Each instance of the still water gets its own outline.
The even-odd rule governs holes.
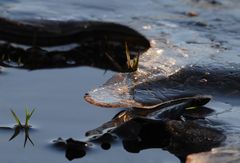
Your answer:
[[[161,52],[163,59],[166,59],[170,64],[166,66],[166,73],[172,73],[180,67],[192,64],[207,64],[218,65],[219,63],[228,65],[231,63],[239,65],[240,61],[239,51],[240,51],[239,31],[240,11],[239,12],[240,4],[235,0],[219,0],[217,4],[207,0],[196,1],[198,0],[153,0],[143,1],[91,0],[87,1],[79,0],[71,0],[67,1],[61,0],[36,1],[28,0],[0,0],[0,16],[13,19],[34,19],[65,20],[87,20],[110,21],[127,25],[137,30],[142,33],[151,41],[153,48],[152,53],[156,53]],[[72,137],[81,140],[84,136],[85,132],[98,126],[113,117],[119,110],[99,108],[85,102],[83,98],[84,94],[90,90],[105,83],[115,72],[105,71],[88,67],[80,67],[76,68],[43,70],[28,71],[9,68],[5,68],[0,75],[0,102],[1,106],[0,123],[1,126],[14,126],[14,120],[9,109],[13,109],[24,122],[24,107],[37,108],[30,121],[33,128],[29,134],[34,144],[33,147],[29,141],[24,149],[24,134],[21,134],[11,141],[8,141],[14,130],[6,130],[0,131],[0,150],[2,153],[0,157],[0,162],[56,162],[63,163],[68,161],[64,156],[64,152],[53,148],[51,141],[59,137],[66,138]],[[101,150],[96,147],[91,150],[87,156],[80,159],[75,160],[75,162],[166,162],[179,162],[178,158],[168,152],[161,149],[150,149],[141,151],[139,154],[131,154],[124,150],[121,145],[117,143],[108,151]],[[228,103],[223,103],[219,101],[215,101],[209,105],[221,110],[219,112],[230,109],[231,111],[219,116],[235,126],[236,131],[240,129],[237,119],[239,113],[239,103],[232,105]],[[185,13],[193,11],[200,15],[196,17],[190,17]],[[158,60],[150,64],[154,67],[162,63]]]
[[[68,138],[72,137],[81,140],[84,136],[85,132],[96,127],[110,118],[115,115],[118,111],[99,108],[93,106],[85,102],[83,98],[84,94],[93,87],[101,84],[111,77],[114,72],[108,72],[104,75],[104,71],[85,67],[72,69],[58,70],[27,71],[11,69],[7,69],[1,77],[1,118],[0,122],[1,126],[8,126],[12,127],[14,124],[14,119],[10,112],[10,108],[15,111],[23,122],[25,117],[24,109],[27,105],[28,109],[36,108],[36,111],[33,115],[30,122],[34,129],[30,133],[30,137],[35,145],[33,147],[29,141],[24,149],[24,134],[20,134],[12,141],[8,141],[13,134],[13,130],[1,130],[1,150],[4,154],[0,156],[1,162],[13,162],[18,161],[23,162],[69,162],[64,156],[64,151],[59,151],[52,146],[52,140],[59,138],[57,137]],[[102,161],[111,162],[117,159],[121,162],[124,161],[138,162],[150,160],[152,161],[160,159],[172,160],[174,163],[177,159],[166,152],[159,149],[146,151],[139,154],[131,154],[125,151],[120,144],[108,151],[104,151],[99,149],[93,149],[89,155],[77,161],[84,162],[91,162]]]

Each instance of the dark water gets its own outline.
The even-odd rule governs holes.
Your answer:
[[[239,38],[239,4],[237,0],[220,0],[213,3],[209,0],[183,0],[173,1],[161,0],[137,1],[95,0],[88,1],[78,0],[69,0],[68,2],[61,0],[38,1],[26,0],[2,0],[0,3],[0,16],[15,19],[39,19],[62,20],[91,20],[112,21],[128,25],[146,35],[151,41],[154,46],[150,53],[162,54],[161,48],[165,48],[164,55],[168,56],[167,60],[169,64],[164,66],[165,73],[170,74],[176,71],[179,67],[191,64],[201,63],[222,64],[231,62],[239,65],[240,61],[239,50],[240,45]],[[45,70],[30,71],[7,68],[0,75],[0,105],[1,110],[0,119],[0,126],[13,126],[14,120],[9,109],[13,109],[24,122],[24,107],[37,108],[30,122],[34,128],[30,132],[30,136],[35,145],[33,147],[29,141],[24,149],[24,134],[21,134],[16,138],[10,142],[8,141],[13,133],[13,130],[0,129],[0,144],[2,153],[0,156],[0,162],[68,162],[64,155],[64,151],[58,151],[52,144],[52,140],[59,138],[57,137],[68,138],[72,137],[81,140],[84,136],[85,132],[96,127],[112,118],[119,110],[98,108],[85,102],[83,98],[84,94],[93,88],[100,86],[115,73],[110,71],[106,73],[102,70],[87,67]],[[105,151],[95,147],[90,151],[87,156],[74,161],[78,162],[172,162],[179,162],[178,158],[168,152],[161,149],[150,149],[141,151],[139,154],[132,154],[125,151],[120,143],[113,146],[112,150]],[[233,137],[239,142],[238,135],[240,129],[238,120],[240,107],[237,98],[227,103],[216,100],[209,104],[209,107],[220,109],[216,112],[225,112],[227,113],[214,116],[213,119],[222,119],[230,125],[232,130],[227,131],[234,136],[229,137],[229,142],[234,142]],[[158,57],[153,59],[155,64],[150,62],[144,66],[152,68],[161,63]],[[188,17],[185,13],[190,11],[194,11],[198,13],[198,17]]]

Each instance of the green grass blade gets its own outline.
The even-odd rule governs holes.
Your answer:
[[[135,72],[137,70],[139,62],[139,58],[140,56],[138,52],[138,56],[137,54],[136,58],[133,59],[133,63],[132,68]]]
[[[32,115],[35,111],[35,108],[34,108],[29,115],[30,119]]]
[[[26,115],[25,126],[27,127],[29,123],[29,121],[31,117],[35,110],[34,108],[30,113],[29,111],[26,107]]]
[[[139,58],[140,56],[138,52],[138,55],[132,60],[131,61],[130,52],[126,41],[125,44],[125,51],[127,59],[127,65],[130,70],[135,71],[137,70],[139,62]]]
[[[18,126],[22,126],[20,121],[18,117],[12,109],[11,112]]]
[[[131,68],[131,64],[130,53],[128,47],[127,42],[125,42],[125,51],[127,59],[127,64],[128,68]]]
[[[28,117],[29,111],[28,113],[28,108],[25,108],[25,127],[29,126],[28,125],[29,115]]]

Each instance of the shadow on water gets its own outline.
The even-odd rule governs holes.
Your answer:
[[[64,140],[60,138],[54,141],[53,146],[57,149],[61,149],[65,150],[65,155],[68,160],[71,160],[84,157],[93,147],[95,145],[99,145],[104,150],[109,150],[114,143],[121,142],[124,149],[131,153],[138,153],[143,150],[153,148],[160,148],[169,151],[178,157],[181,161],[185,161],[187,155],[192,153],[206,151],[210,150],[211,148],[219,146],[226,138],[223,130],[214,126],[215,122],[208,119],[207,117],[214,114],[214,110],[203,106],[197,106],[193,109],[187,109],[195,103],[194,99],[164,108],[160,108],[158,107],[151,110],[143,110],[135,108],[128,110],[124,110],[118,113],[112,120],[105,123],[99,127],[86,133],[87,141],[75,140],[71,138]],[[206,104],[206,101],[202,102]]]
[[[150,47],[149,41],[142,35],[136,31],[126,26],[109,22],[85,21],[71,21],[29,20],[19,21],[7,20],[3,18],[0,18],[0,40],[2,40],[0,47],[0,65],[7,67],[14,67],[28,69],[58,68],[82,66],[89,66],[112,70],[120,72],[126,72],[133,71],[127,67],[126,47],[125,44],[127,44],[130,52],[130,59],[136,57]]]
[[[24,147],[26,146],[27,142],[30,142],[34,147],[34,142],[32,140],[30,136],[30,132],[35,129],[31,128],[33,127],[28,128],[30,127],[25,128],[27,127],[23,127],[15,125],[13,127],[7,126],[1,126],[0,129],[1,132],[10,131],[14,133],[10,136],[9,141],[10,141],[14,140],[22,131],[24,134]]]

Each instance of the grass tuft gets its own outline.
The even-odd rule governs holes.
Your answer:
[[[133,71],[136,71],[138,67],[139,62],[139,58],[140,56],[138,52],[138,54],[135,58],[131,60],[130,55],[130,51],[128,47],[127,42],[125,42],[125,50],[127,61],[128,70],[129,69]]]
[[[35,110],[34,108],[31,112],[30,112],[27,107],[25,110],[25,124],[23,125],[20,120],[16,114],[12,109],[11,112],[17,124],[15,125],[14,129],[14,133],[9,140],[10,141],[14,139],[20,132],[22,130],[24,130],[25,134],[24,145],[24,148],[28,139],[30,141],[33,146],[34,144],[30,138],[29,134],[29,130],[31,127],[29,124],[29,122]]]

